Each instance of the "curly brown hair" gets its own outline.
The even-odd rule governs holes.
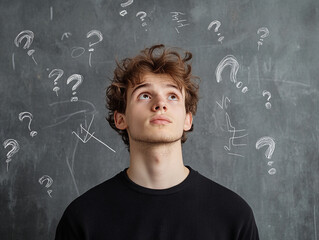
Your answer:
[[[177,48],[167,48],[162,44],[143,49],[140,54],[133,58],[126,58],[119,62],[116,60],[117,66],[114,71],[114,76],[106,90],[106,106],[109,110],[108,115],[106,118],[112,128],[116,130],[122,137],[122,139],[129,149],[129,137],[127,131],[118,129],[115,124],[114,119],[114,112],[125,113],[126,109],[128,87],[141,83],[143,75],[147,73],[162,74],[169,74],[173,79],[181,90],[185,88],[185,107],[187,113],[191,112],[194,116],[196,114],[198,98],[198,94],[199,84],[195,81],[200,79],[196,76],[192,75],[190,61],[192,57],[191,53],[183,50],[184,54],[183,58],[180,54],[181,49]],[[180,141],[184,143],[187,139],[185,130]],[[193,131],[193,123],[192,126],[187,132]]]

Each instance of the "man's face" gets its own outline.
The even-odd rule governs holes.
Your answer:
[[[177,85],[173,80],[171,76],[166,74],[158,74],[148,73],[143,76],[141,83],[133,87],[129,86],[127,93],[127,104],[125,114],[115,112],[115,122],[117,127],[122,130],[126,129],[130,138],[130,142],[134,141],[152,143],[168,143],[180,141],[184,130],[187,131],[191,128],[192,122],[192,113],[186,113],[185,104],[185,90],[180,91]]]

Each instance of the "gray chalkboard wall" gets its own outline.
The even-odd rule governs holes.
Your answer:
[[[199,107],[194,120],[194,130],[183,147],[185,164],[191,166],[207,177],[226,186],[241,195],[253,207],[261,238],[267,240],[319,240],[319,34],[319,9],[317,0],[215,0],[193,0],[185,1],[157,0],[150,1],[72,0],[0,0],[0,135],[1,139],[0,158],[0,239],[53,239],[57,224],[65,208],[72,200],[92,187],[110,178],[129,165],[129,155],[121,139],[110,127],[105,119],[105,90],[112,75],[116,59],[135,55],[142,49],[157,43],[180,47],[193,52],[193,73],[201,78]],[[77,101],[70,100],[77,96]]]

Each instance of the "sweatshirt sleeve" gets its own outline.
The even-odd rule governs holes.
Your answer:
[[[69,208],[67,208],[64,213],[61,219],[60,220],[56,230],[55,240],[85,240],[84,235],[81,226],[77,220],[78,219],[74,216]]]
[[[238,238],[236,239],[241,240],[259,240],[258,228],[257,227],[253,213],[253,212],[250,207],[249,209],[250,211],[239,232]]]

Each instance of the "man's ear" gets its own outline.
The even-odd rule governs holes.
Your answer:
[[[114,113],[114,120],[115,124],[118,129],[123,130],[127,128],[126,119],[124,114],[122,113],[120,113],[116,111]]]
[[[192,113],[190,112],[188,113],[186,113],[185,121],[184,122],[184,131],[187,131],[191,129],[192,125],[193,118],[192,117]]]

